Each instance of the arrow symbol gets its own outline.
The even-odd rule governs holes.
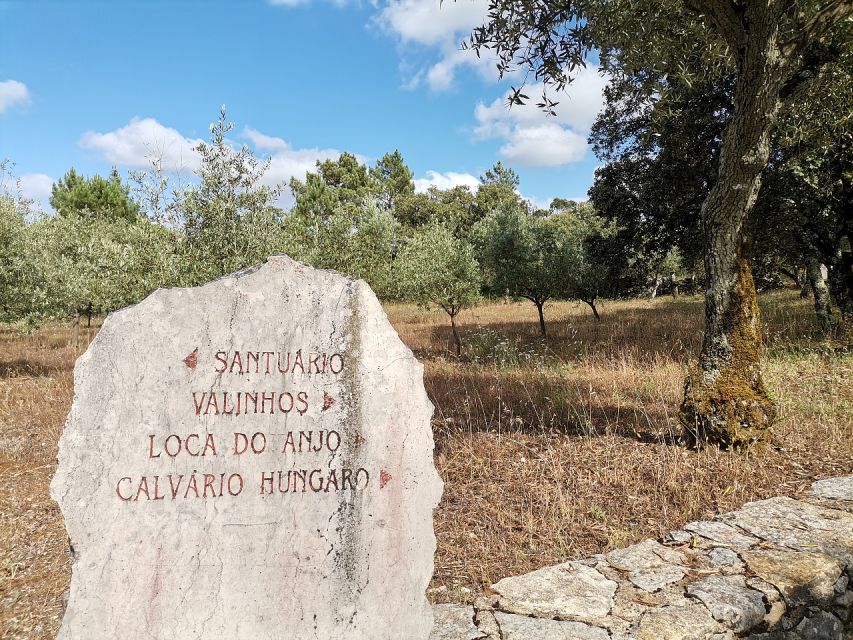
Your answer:
[[[184,364],[191,369],[195,369],[197,365],[197,360],[198,348],[196,348],[187,356],[183,360]]]

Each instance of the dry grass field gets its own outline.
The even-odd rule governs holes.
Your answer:
[[[558,302],[546,308],[550,336],[541,340],[532,304],[489,304],[460,314],[466,351],[462,359],[452,356],[452,339],[444,312],[428,312],[409,306],[388,306],[389,316],[402,337],[425,365],[426,386],[435,404],[436,463],[445,482],[445,495],[435,516],[438,550],[431,596],[438,601],[467,601],[499,578],[660,535],[689,521],[734,508],[747,501],[778,494],[797,495],[815,479],[853,472],[853,333],[848,327],[828,341],[816,336],[810,304],[791,290],[762,296],[768,348],[767,378],[781,412],[772,448],[749,456],[711,449],[691,451],[678,444],[678,409],[686,367],[701,341],[702,304],[699,298],[603,303],[601,322],[595,322],[586,306]],[[68,329],[50,327],[28,337],[8,328],[0,333],[0,639],[54,638],[69,577],[67,542],[59,511],[47,493],[55,462],[57,440],[72,399],[74,351]],[[83,332],[83,348],[94,332]]]

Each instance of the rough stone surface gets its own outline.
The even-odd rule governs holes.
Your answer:
[[[733,630],[739,632],[748,630],[761,623],[765,615],[764,599],[760,592],[747,587],[743,576],[708,576],[688,586],[687,593],[701,601],[708,608],[714,619],[725,624]]]
[[[568,563],[544,568],[521,576],[505,578],[491,587],[500,595],[499,607],[503,610],[523,615],[531,615],[546,618],[569,618],[581,620],[588,620],[607,615],[613,604],[613,596],[617,587],[617,583],[604,577],[596,570],[575,562]]]
[[[717,543],[727,545],[737,549],[742,549],[747,548],[759,542],[757,539],[743,534],[733,527],[723,522],[715,521],[701,521],[689,523],[684,526],[685,530]]]
[[[609,640],[610,636],[606,630],[578,622],[550,620],[497,612],[495,618],[503,640]]]
[[[825,508],[784,497],[780,497],[746,504],[738,511],[720,516],[728,523],[733,524],[773,544],[806,551],[818,551],[837,559],[848,566],[853,566],[853,515],[837,510]]]
[[[474,621],[484,640],[530,639],[606,637],[618,640],[853,640],[853,593],[850,589],[853,566],[843,567],[848,518],[845,501],[816,497],[814,505],[784,498],[747,504],[742,510],[719,517],[725,520],[694,522],[666,536],[663,544],[648,540],[625,548],[503,580],[493,586],[499,593],[478,597],[474,604]],[[678,572],[674,581],[653,580],[670,567]],[[470,620],[460,622],[460,633],[470,632]]]
[[[818,497],[839,500],[853,501],[853,475],[844,476],[817,481],[811,484],[811,492]]]
[[[820,611],[813,616],[804,618],[796,628],[798,636],[802,640],[844,640],[843,635],[844,635],[842,623],[836,616],[824,611]]]
[[[841,573],[841,566],[837,561],[824,554],[775,549],[761,549],[743,552],[743,557],[750,569],[761,578],[779,589],[790,606],[795,606],[813,603],[828,603],[834,598],[834,586]]]
[[[743,569],[743,563],[735,552],[730,549],[721,547],[717,547],[710,550],[708,554],[708,558],[711,566],[720,567],[723,572],[741,572]]]
[[[474,624],[474,610],[471,606],[451,604],[441,604],[433,606],[433,626],[430,640],[479,640],[487,636]]]
[[[668,584],[681,580],[687,571],[681,564],[685,560],[681,554],[652,540],[647,540],[623,549],[616,550],[606,554],[607,560],[611,566],[623,571],[627,571],[629,580],[638,587],[646,591],[653,592],[661,589]]]
[[[636,634],[637,640],[710,640],[710,635],[724,631],[722,627],[713,619],[708,611],[703,605],[672,606],[650,610],[642,616]]]
[[[427,639],[433,615],[424,595],[432,573],[435,542],[431,515],[442,489],[432,460],[431,407],[422,383],[422,368],[394,332],[368,285],[276,256],[263,265],[193,289],[159,290],[136,306],[112,314],[75,368],[75,400],[62,437],[52,494],[62,509],[73,550],[70,596],[59,640],[359,639]]]

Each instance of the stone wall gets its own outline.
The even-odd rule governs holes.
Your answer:
[[[810,495],[800,500],[782,497],[746,504],[741,510],[721,515],[712,521],[692,522],[660,541],[647,540],[626,548],[500,580],[472,606],[445,604],[434,606],[435,624],[430,640],[732,640],[739,637],[754,640],[853,640],[853,475],[813,483]]]

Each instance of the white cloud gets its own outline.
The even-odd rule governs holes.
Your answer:
[[[163,125],[153,118],[140,118],[134,117],[127,125],[111,132],[103,133],[91,131],[84,133],[79,142],[81,147],[99,152],[107,160],[115,165],[138,168],[149,167],[153,158],[160,158],[163,168],[169,171],[177,171],[196,168],[199,163],[199,155],[194,149],[203,140],[186,138],[175,129]]]
[[[270,166],[264,177],[263,182],[270,185],[286,182],[293,178],[304,180],[307,172],[316,170],[316,163],[336,159],[341,155],[341,151],[331,148],[324,149],[318,148],[310,148],[294,149],[291,144],[282,138],[268,135],[250,127],[246,127],[243,131],[243,136],[251,141],[252,145],[256,151],[269,152]],[[353,154],[363,164],[367,162],[366,158],[357,154]]]
[[[603,93],[608,81],[608,77],[600,75],[596,66],[590,65],[579,73],[573,82],[562,92],[549,91],[548,98],[560,103],[554,108],[557,116],[549,116],[536,106],[543,91],[543,83],[536,83],[525,87],[523,92],[531,98],[523,105],[507,106],[508,92],[488,105],[481,102],[476,105],[474,114],[477,124],[474,133],[476,139],[501,139],[505,142],[500,151],[505,158],[526,166],[554,166],[579,161],[585,156],[587,135],[604,102]]]
[[[24,198],[40,201],[49,197],[51,193],[51,189],[54,182],[53,178],[45,174],[39,173],[34,174],[27,174],[20,177],[18,183],[21,194]]]
[[[377,23],[386,30],[397,35],[403,43],[415,43],[432,46],[459,39],[459,35],[469,33],[473,28],[483,23],[488,11],[488,0],[391,0],[380,12],[376,18]]]
[[[478,124],[475,134],[482,138],[503,137],[511,125],[529,126],[538,124],[553,123],[564,125],[581,132],[588,132],[604,103],[603,92],[608,83],[608,77],[600,74],[597,66],[590,65],[581,70],[572,83],[562,92],[549,91],[547,97],[560,103],[554,108],[557,116],[549,116],[536,105],[540,100],[544,86],[541,82],[524,86],[523,93],[531,98],[523,105],[507,106],[509,93],[495,100],[488,106],[481,102],[475,107],[475,114]]]
[[[404,88],[411,90],[425,83],[434,92],[448,91],[453,85],[457,69],[463,65],[476,68],[485,79],[497,80],[494,59],[483,51],[480,58],[472,51],[462,51],[459,44],[470,35],[472,29],[482,24],[487,16],[488,0],[390,0],[375,17],[374,21],[381,29],[397,38],[405,50],[412,50],[418,47],[438,49],[438,61],[424,65],[404,63],[402,67],[407,76],[403,84]]]
[[[476,191],[480,185],[480,181],[471,174],[452,172],[441,173],[433,170],[426,171],[426,177],[413,180],[416,192],[426,192],[431,187],[435,187],[441,190],[450,189],[457,186],[468,186],[472,191]]]
[[[289,149],[288,143],[281,138],[266,135],[250,127],[245,127],[243,133],[244,136],[250,140],[255,148],[261,150],[278,150]]]
[[[107,161],[122,167],[149,167],[151,158],[162,157],[163,167],[168,171],[192,170],[199,166],[200,158],[194,149],[203,140],[187,138],[175,129],[165,126],[152,118],[134,118],[125,126],[107,133],[87,132],[82,136],[79,143],[82,147],[99,152]],[[283,138],[269,135],[250,127],[244,127],[241,136],[249,140],[257,155],[269,155],[270,165],[262,180],[262,184],[273,185],[288,182],[293,176],[304,181],[306,172],[315,170],[317,161],[337,159],[341,152],[336,149],[309,148],[295,149]],[[357,155],[361,162],[366,160]]]
[[[2,113],[7,109],[15,106],[24,107],[30,104],[31,100],[30,93],[26,85],[21,82],[14,80],[0,81],[0,113]]]
[[[545,166],[556,166],[582,160],[586,151],[586,138],[570,130],[555,124],[545,124],[531,127],[516,127],[500,150],[501,155],[509,160],[528,167]]]
[[[305,149],[289,149],[280,151],[272,155],[270,159],[270,166],[262,181],[268,184],[276,184],[282,182],[289,182],[290,178],[305,179],[307,171],[316,171],[316,162],[337,159],[341,152],[334,149],[326,149],[309,148]]]

